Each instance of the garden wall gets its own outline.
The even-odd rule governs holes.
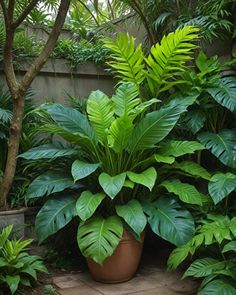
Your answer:
[[[38,75],[32,83],[33,97],[35,104],[38,105],[46,101],[66,102],[67,93],[77,98],[87,98],[91,91],[99,89],[110,95],[113,93],[113,89],[116,83],[112,76],[105,71],[101,65],[95,65],[94,63],[86,62],[85,64],[79,65],[76,70],[72,69],[67,61],[62,59],[49,59],[44,66]],[[19,64],[20,68],[18,71],[18,77],[22,76],[32,60],[29,59]],[[0,84],[6,84],[4,74],[1,66],[0,71]]]

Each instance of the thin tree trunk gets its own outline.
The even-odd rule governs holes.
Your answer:
[[[53,28],[41,53],[35,60],[19,83],[17,82],[13,66],[12,55],[12,49],[15,30],[24,20],[28,14],[34,7],[38,1],[36,0],[32,0],[20,16],[14,22],[13,17],[14,1],[9,2],[8,8],[6,8],[4,0],[0,0],[0,4],[3,11],[6,28],[6,40],[4,50],[4,70],[7,82],[13,101],[13,114],[10,129],[10,133],[8,143],[8,148],[7,159],[3,179],[0,185],[0,208],[5,208],[7,204],[7,197],[13,182],[16,169],[18,150],[19,152],[19,147],[23,116],[24,112],[25,96],[28,89],[33,80],[47,60],[55,46],[61,30],[65,21],[66,16],[71,0],[61,0],[57,16]]]
[[[0,208],[5,208],[7,205],[7,197],[13,182],[14,177],[16,169],[18,151],[19,149],[19,145],[21,132],[22,122],[24,111],[25,98],[26,97],[22,96],[18,98],[13,100],[13,113],[12,120],[10,128],[10,134],[8,142],[8,154],[6,163],[6,167],[4,173],[4,178],[1,185],[0,204]]]

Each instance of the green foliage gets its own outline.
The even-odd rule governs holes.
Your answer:
[[[132,200],[127,203],[128,204],[122,205],[118,205],[115,207],[117,215],[124,219],[126,223],[130,226],[137,236],[140,237],[145,228],[147,223],[147,219],[143,211],[143,209],[140,203],[136,200]]]
[[[71,63],[72,67],[76,67],[80,64],[85,63],[83,62],[90,61],[96,63],[104,63],[104,62],[106,58],[109,53],[109,51],[103,47],[103,42],[99,41],[90,42],[84,39],[83,39],[79,41],[68,39],[62,39],[58,41],[56,46],[54,50],[53,49],[52,57],[57,58],[62,58],[67,60]]]
[[[72,218],[76,216],[76,209],[75,211],[76,200],[74,196],[68,195],[68,192],[67,195],[63,197],[59,197],[52,199],[48,200],[44,205],[38,214],[35,224],[35,228],[38,234],[40,243],[44,240],[49,236],[55,233],[62,228],[72,220]]]
[[[1,274],[0,277],[0,281],[1,291],[5,292],[4,294],[9,291],[13,294],[23,287],[30,287],[33,282],[37,280],[37,272],[47,272],[46,268],[41,261],[40,257],[30,255],[26,252],[26,248],[33,240],[24,240],[10,239],[9,237],[12,231],[12,225],[10,225],[4,228],[0,234],[0,270]]]
[[[212,198],[214,203],[217,204],[223,200],[226,197],[233,191],[236,189],[236,175],[228,172],[229,173],[218,173],[214,175],[213,176],[210,180],[208,187],[209,193]]]
[[[212,154],[218,158],[223,164],[232,168],[236,168],[235,155],[235,151],[234,151],[236,143],[236,132],[234,129],[230,130],[230,129],[226,130],[226,129],[216,134],[208,132],[204,132],[198,135],[199,140],[206,148],[210,150]]]
[[[153,202],[144,202],[144,210],[148,217],[148,221],[154,233],[169,241],[178,246],[183,245],[188,242],[191,237],[194,233],[194,223],[193,219],[191,215],[188,211],[181,207],[179,203],[174,199],[167,196],[164,196]]]
[[[235,268],[236,264],[235,259],[229,254],[233,251],[235,251],[235,239],[236,235],[235,226],[236,222],[235,217],[231,219],[227,216],[217,215],[208,215],[208,219],[203,221],[203,222],[198,228],[195,236],[186,244],[174,250],[170,256],[168,262],[169,268],[175,268],[186,259],[189,255],[193,256],[196,251],[204,247],[209,251],[205,254],[207,257],[194,260],[186,271],[183,277],[191,276],[199,278],[204,278],[197,294],[199,295],[204,294],[213,294],[213,290],[218,294],[234,294],[236,290],[234,286],[235,274]],[[211,252],[207,249],[214,249],[215,246],[215,250]]]
[[[195,101],[197,96],[189,96],[184,99],[176,97],[168,102],[162,104],[158,107],[156,98],[145,101],[141,94],[138,82],[121,82],[111,99],[100,91],[92,92],[87,101],[86,109],[74,108],[57,104],[45,104],[34,110],[40,119],[40,131],[58,135],[66,142],[65,146],[75,149],[76,153],[61,158],[61,169],[56,161],[52,161],[50,172],[54,171],[55,181],[48,180],[48,184],[36,191],[36,195],[49,196],[50,200],[46,202],[37,217],[37,229],[41,242],[64,226],[76,215],[80,220],[78,235],[79,246],[84,255],[100,263],[113,253],[122,233],[117,234],[115,227],[118,223],[120,228],[127,227],[139,239],[146,224],[147,219],[153,231],[161,237],[177,245],[182,245],[190,240],[193,236],[195,229],[193,218],[187,209],[188,203],[201,206],[205,197],[196,187],[189,185],[186,192],[179,186],[186,185],[182,180],[187,177],[194,178],[202,177],[205,182],[210,178],[210,173],[199,165],[190,162],[191,169],[186,161],[175,162],[175,157],[180,157],[203,149],[202,145],[195,141],[168,140],[167,136],[173,130],[180,118]],[[190,55],[195,47],[191,42],[197,35],[195,28],[189,27],[167,37],[161,44],[160,52],[164,53],[164,47],[168,45],[174,54],[166,57],[166,63],[162,64],[162,82],[161,86],[170,84],[175,85],[167,79],[166,73],[176,81],[181,78],[181,71],[186,71],[185,62],[190,60]],[[178,194],[179,198],[177,202],[174,189],[170,189],[167,197],[159,197],[163,190],[163,182],[173,173],[177,186],[182,192]],[[62,168],[68,182],[55,182]],[[37,157],[38,151],[35,149],[27,153],[27,159]],[[65,195],[72,192],[75,199],[67,204]],[[180,76],[175,75],[178,63]],[[136,50],[131,40],[131,52]],[[173,42],[177,42],[178,50],[174,48]],[[163,159],[168,165],[161,165]],[[58,218],[64,216],[60,224]],[[62,207],[65,201],[65,211]],[[190,42],[187,46],[186,39]],[[72,175],[74,180],[71,184]],[[60,198],[64,201],[59,202]]]
[[[100,264],[109,256],[111,256],[114,250],[117,246],[121,239],[123,232],[123,228],[121,220],[117,216],[113,216],[106,219],[100,218],[99,216],[79,224],[78,233],[77,237],[79,246],[81,251],[85,257],[92,258],[96,262]]]
[[[111,52],[110,56],[113,60],[108,63],[117,73],[117,77],[125,81],[135,83],[138,87],[142,83],[145,78],[144,71],[144,56],[142,50],[141,44],[135,47],[135,40],[132,36],[131,38],[128,33],[126,35],[119,32],[118,36],[116,41],[111,38],[104,39],[105,47],[109,49],[112,53]]]
[[[115,71],[120,79],[124,81],[132,82],[139,86],[146,80],[152,93],[157,96],[161,92],[165,91],[178,84],[183,82],[181,78],[181,73],[185,71],[187,61],[191,60],[191,56],[196,46],[192,43],[198,36],[198,28],[187,26],[161,38],[161,42],[152,46],[149,56],[145,58],[142,52],[141,45],[135,46],[134,38],[127,35],[119,33],[117,41],[107,37],[104,41],[104,46],[112,52],[110,56],[112,60],[108,63]],[[143,69],[147,66],[147,70]]]

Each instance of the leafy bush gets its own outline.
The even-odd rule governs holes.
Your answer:
[[[77,65],[87,61],[91,61],[97,63],[103,63],[109,52],[108,50],[104,48],[102,43],[103,42],[99,41],[90,42],[84,39],[80,40],[82,41],[68,40],[59,40],[53,52],[52,56],[58,58],[63,58],[70,61],[72,65],[72,66],[76,67]]]
[[[202,225],[199,226],[195,236],[186,244],[174,250],[169,258],[168,263],[170,269],[174,269],[187,258],[194,255],[197,250],[198,250],[200,258],[194,260],[185,272],[183,277],[187,277],[190,276],[202,279],[202,282],[199,289],[198,295],[202,295],[217,294],[217,295],[226,294],[232,295],[236,293],[236,279],[235,272],[236,262],[235,258],[236,244],[236,219],[235,217],[231,219],[227,216],[219,215],[209,215]]]
[[[1,289],[0,293],[5,295],[9,291],[13,294],[19,289],[23,287],[30,287],[32,283],[37,280],[37,272],[47,272],[46,268],[38,256],[34,256],[30,255],[26,252],[26,248],[33,240],[24,240],[8,239],[12,231],[13,227],[14,226],[10,225],[5,227],[0,234],[0,285]]]

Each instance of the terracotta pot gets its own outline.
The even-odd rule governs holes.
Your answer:
[[[103,265],[98,264],[91,259],[87,259],[87,262],[91,275],[95,281],[106,283],[119,283],[127,281],[131,279],[134,275],[136,271],[140,261],[143,246],[144,234],[142,236],[142,241],[140,242],[136,240],[132,234],[125,230],[124,231],[122,239],[113,254],[104,261]]]

